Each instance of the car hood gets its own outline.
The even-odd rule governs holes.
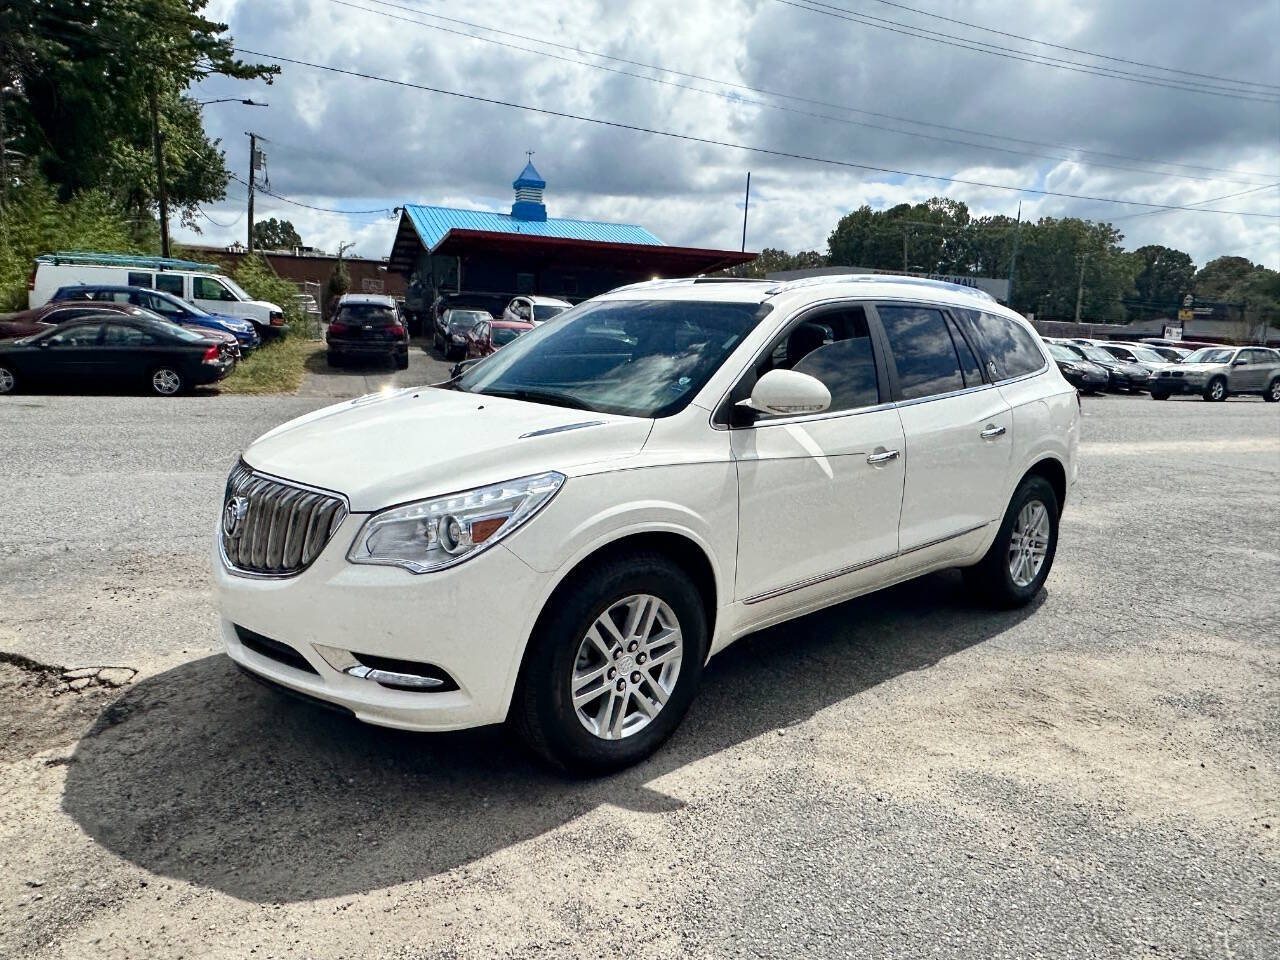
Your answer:
[[[255,441],[243,454],[246,464],[266,474],[346,494],[353,512],[369,512],[397,504],[553,470],[569,475],[590,472],[601,463],[615,464],[639,453],[651,430],[653,421],[426,387],[367,396],[328,407],[282,425]]]
[[[208,317],[200,318],[206,321],[214,321],[235,331],[242,332],[249,332],[255,329],[252,322],[242,317],[217,313],[211,313]]]
[[[253,306],[264,308],[270,311],[281,313],[283,312],[282,308],[278,305],[267,301],[257,300],[244,301]]]
[[[1226,369],[1226,364],[1218,363],[1205,363],[1198,362],[1194,363],[1183,363],[1172,365],[1167,369],[1176,369],[1190,374],[1199,373],[1220,372]]]

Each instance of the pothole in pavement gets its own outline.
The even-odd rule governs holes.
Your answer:
[[[107,707],[137,676],[137,670],[128,667],[104,666],[73,668],[44,664],[16,654],[0,652],[0,735],[0,762],[30,757],[61,745],[73,743],[86,733]],[[65,762],[56,758],[51,763]]]

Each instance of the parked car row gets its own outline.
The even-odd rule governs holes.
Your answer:
[[[1046,345],[1065,378],[1080,390],[1087,392],[1106,390],[1150,393],[1154,399],[1163,400],[1178,393],[1196,393],[1208,400],[1219,401],[1232,394],[1260,394],[1269,402],[1280,402],[1280,351],[1262,347],[1211,346],[1192,351],[1159,344],[1104,341],[1081,338],[1046,338]]]
[[[139,387],[145,385],[152,393],[170,397],[194,386],[217,382],[227,376],[237,363],[233,344],[211,339],[205,332],[190,329],[135,308],[131,309],[99,309],[52,324],[32,335],[0,341],[0,396],[28,386],[69,385],[79,388],[108,386]]]
[[[28,283],[28,307],[37,308],[58,297],[58,293],[67,288],[149,289],[193,306],[204,314],[235,318],[250,323],[260,339],[268,339],[281,333],[285,325],[285,315],[280,305],[255,299],[214,265],[177,259],[77,252],[52,254],[36,257]]]

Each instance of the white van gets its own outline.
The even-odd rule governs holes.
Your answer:
[[[170,293],[213,313],[242,317],[253,322],[263,339],[283,327],[286,320],[280,305],[254,299],[215,265],[177,259],[114,254],[56,253],[36,257],[28,285],[30,309],[48,303],[58,288],[75,285],[123,285],[145,287]]]

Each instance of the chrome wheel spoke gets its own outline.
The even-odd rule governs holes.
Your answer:
[[[678,680],[683,651],[683,638],[678,620],[670,604],[653,595],[633,595],[611,604],[585,632],[580,641],[569,685],[570,700],[582,726],[595,736],[607,740],[623,739],[644,729],[664,709]]]
[[[1030,585],[1040,573],[1046,559],[1052,531],[1048,508],[1042,501],[1034,500],[1024,505],[1020,511],[1010,535],[1008,551],[1008,569],[1014,584],[1022,588]]]

